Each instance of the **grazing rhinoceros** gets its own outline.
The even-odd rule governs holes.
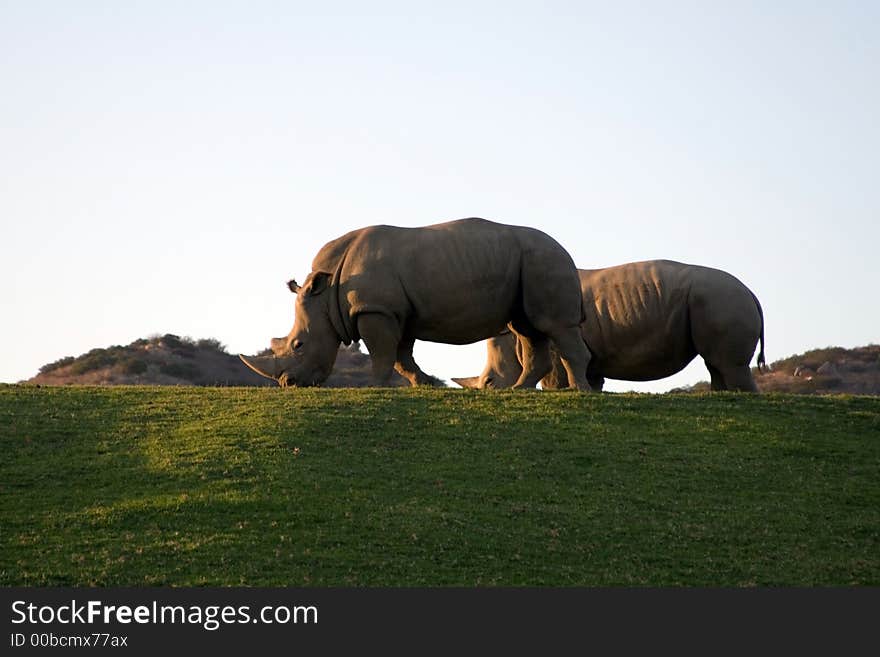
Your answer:
[[[521,339],[522,367],[512,387],[533,388],[551,370],[550,341],[554,343],[571,386],[589,391],[586,376],[588,353],[579,332],[583,314],[576,267],[568,253],[553,239],[539,230],[470,218],[418,228],[404,228],[380,225],[355,230],[325,245],[316,256],[302,288],[292,280],[287,285],[297,296],[294,326],[287,337],[271,339],[272,356],[240,358],[260,375],[277,380],[280,385],[318,386],[332,371],[339,344],[362,339],[369,351],[375,385],[387,385],[394,368],[414,385],[432,383],[412,358],[415,339],[454,344],[472,343],[496,335],[509,324]]]
[[[634,381],[657,380],[681,371],[697,354],[702,356],[710,373],[712,390],[757,391],[749,365],[759,339],[762,345],[757,360],[759,368],[765,364],[763,311],[755,295],[735,277],[717,269],[662,260],[631,263],[598,270],[579,270],[586,319],[581,326],[582,336],[591,354],[586,371],[588,382],[594,390],[601,390],[606,378]],[[515,335],[507,331],[488,341],[488,362],[481,376],[452,379],[460,385],[473,388],[506,388],[519,379],[521,348]],[[556,366],[541,382],[544,389],[559,388],[559,375]]]

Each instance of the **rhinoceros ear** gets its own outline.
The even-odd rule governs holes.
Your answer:
[[[292,293],[296,294],[302,289],[293,278],[287,282],[287,286]]]
[[[318,295],[328,287],[331,275],[326,272],[314,272],[311,276],[304,289],[306,293],[310,296]]]

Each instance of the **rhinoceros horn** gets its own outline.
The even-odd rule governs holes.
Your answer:
[[[278,376],[279,369],[277,361],[278,359],[274,356],[257,356],[248,358],[240,354],[239,357],[245,365],[258,374],[264,377],[277,381],[283,387],[286,382],[286,376]]]
[[[453,381],[464,388],[476,389],[480,387],[480,376],[473,376],[469,377],[457,378],[453,377],[452,380]]]

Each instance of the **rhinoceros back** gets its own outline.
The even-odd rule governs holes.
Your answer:
[[[673,374],[685,366],[696,355],[689,336],[688,319],[688,296],[690,288],[690,266],[670,261],[656,260],[631,263],[598,270],[582,270],[580,274],[587,317],[582,327],[585,341],[593,354],[591,368],[601,370],[605,377],[629,380],[652,380]]]
[[[580,321],[580,294],[574,265],[567,253],[556,241],[536,229],[500,224],[481,219],[464,219],[418,228],[375,226],[363,229],[349,239],[338,277],[338,294],[351,316],[364,312],[380,312],[397,317],[401,322],[404,333],[417,339],[458,344],[474,342],[495,335],[515,316],[548,317],[548,321],[560,321],[560,316],[575,314],[573,326]],[[329,254],[350,234],[326,245]],[[545,330],[539,319],[537,329]]]
[[[324,245],[312,261],[312,272],[318,272],[335,273],[343,259],[351,244],[365,229],[356,229]]]

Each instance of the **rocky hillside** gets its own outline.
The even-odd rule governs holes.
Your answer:
[[[41,367],[38,375],[26,382],[35,384],[50,385],[166,385],[275,386],[272,381],[259,376],[247,368],[236,355],[230,355],[219,341],[212,339],[195,340],[171,334],[136,340],[128,345],[94,349],[77,357],[67,357]],[[369,356],[361,351],[357,342],[348,347],[341,346],[331,377],[324,383],[325,387],[369,387],[371,373]],[[409,385],[404,379],[395,373],[392,385]]]
[[[880,395],[880,345],[873,344],[866,346],[850,349],[834,347],[813,350],[772,363],[770,372],[756,379],[761,390],[769,392],[786,392],[814,394],[825,393],[839,393]]]
[[[221,343],[213,338],[196,340],[168,334],[137,340],[128,345],[94,349],[77,357],[67,357],[41,367],[38,375],[26,382],[45,385],[170,385],[275,386],[273,382],[254,374],[234,355],[229,354]],[[852,349],[833,347],[813,350],[773,362],[768,373],[755,375],[760,391],[811,394],[842,393],[880,395],[880,345],[869,345]],[[324,385],[328,387],[365,387],[371,385],[370,357],[361,351],[358,342],[348,347],[341,346],[333,372]],[[705,381],[673,392],[698,392],[708,390],[710,385]],[[395,373],[391,384],[401,386],[409,384]]]
[[[754,369],[756,383],[762,392],[777,392],[807,394],[825,394],[840,393],[870,395],[880,395],[880,345],[871,345],[850,349],[831,347],[813,350],[771,363],[768,373],[760,374]],[[709,389],[709,382],[701,382],[682,391],[703,391]]]

